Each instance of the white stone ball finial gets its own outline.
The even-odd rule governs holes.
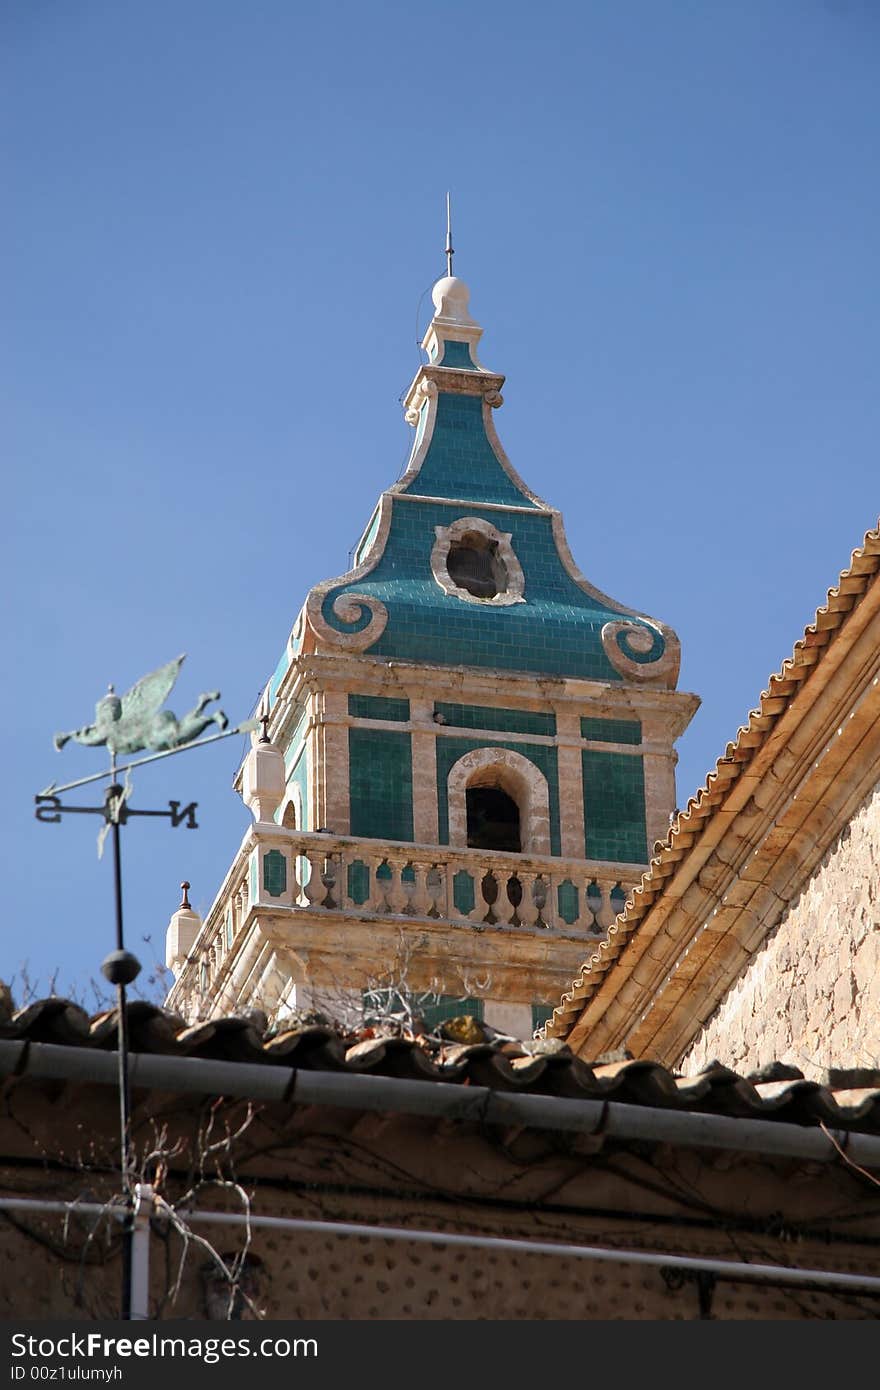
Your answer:
[[[434,284],[432,295],[436,317],[466,326],[474,326],[475,322],[470,316],[468,308],[470,292],[465,282],[454,276],[444,276]]]

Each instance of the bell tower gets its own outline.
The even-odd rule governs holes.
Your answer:
[[[559,512],[526,486],[504,453],[493,423],[505,378],[485,368],[477,354],[483,330],[470,314],[468,286],[449,273],[433,286],[434,313],[423,342],[426,358],[404,400],[414,439],[407,472],[382,494],[356,548],[353,569],[310,590],[265,690],[264,734],[254,742],[236,783],[255,819],[185,960],[176,955],[169,1004],[195,1018],[257,1005],[280,1018],[297,1007],[359,1007],[383,990],[404,990],[430,1024],[449,1014],[469,1013],[522,1037],[539,1025],[606,930],[646,866],[652,841],[665,837],[675,800],[673,745],[699,705],[696,696],[675,691],[680,646],[671,628],[600,593],[575,567]]]

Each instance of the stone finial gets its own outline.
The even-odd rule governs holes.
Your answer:
[[[252,813],[256,822],[271,822],[284,797],[286,784],[284,757],[280,749],[265,736],[251,747],[244,764],[242,782],[242,798]]]
[[[471,316],[468,307],[470,296],[470,290],[466,283],[457,277],[451,275],[443,277],[436,282],[432,290],[432,298],[435,310],[434,317],[455,324],[470,328],[474,328],[478,326]]]
[[[173,971],[175,978],[179,976],[191,952],[202,925],[202,918],[191,906],[188,895],[191,884],[187,881],[181,882],[182,900],[177,910],[171,917],[166,934],[166,965]]]
[[[434,315],[424,337],[422,345],[429,357],[431,364],[443,366],[446,355],[446,343],[451,342],[459,345],[456,351],[460,355],[462,345],[466,345],[469,352],[469,361],[462,362],[459,356],[444,365],[466,366],[475,371],[485,371],[477,357],[477,346],[482,335],[482,327],[470,316],[469,307],[470,292],[466,283],[456,276],[448,275],[436,281],[432,291]]]

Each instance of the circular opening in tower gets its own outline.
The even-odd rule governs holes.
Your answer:
[[[507,570],[498,553],[498,542],[473,531],[464,535],[450,546],[447,561],[447,571],[450,578],[455,584],[475,597],[491,599],[506,591],[508,582]]]

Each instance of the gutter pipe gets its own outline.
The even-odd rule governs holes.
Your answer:
[[[274,1065],[240,1063],[132,1052],[130,1056],[131,1089],[223,1096],[275,1103],[336,1106],[370,1112],[412,1114],[508,1128],[523,1127],[621,1139],[699,1147],[832,1163],[841,1161],[834,1140],[852,1162],[866,1168],[880,1169],[880,1136],[817,1128],[780,1121],[730,1117],[593,1099],[571,1099],[504,1092],[485,1087],[357,1074],[313,1071]],[[98,1049],[0,1039],[0,1076],[30,1076],[36,1079],[117,1085],[117,1053]]]

